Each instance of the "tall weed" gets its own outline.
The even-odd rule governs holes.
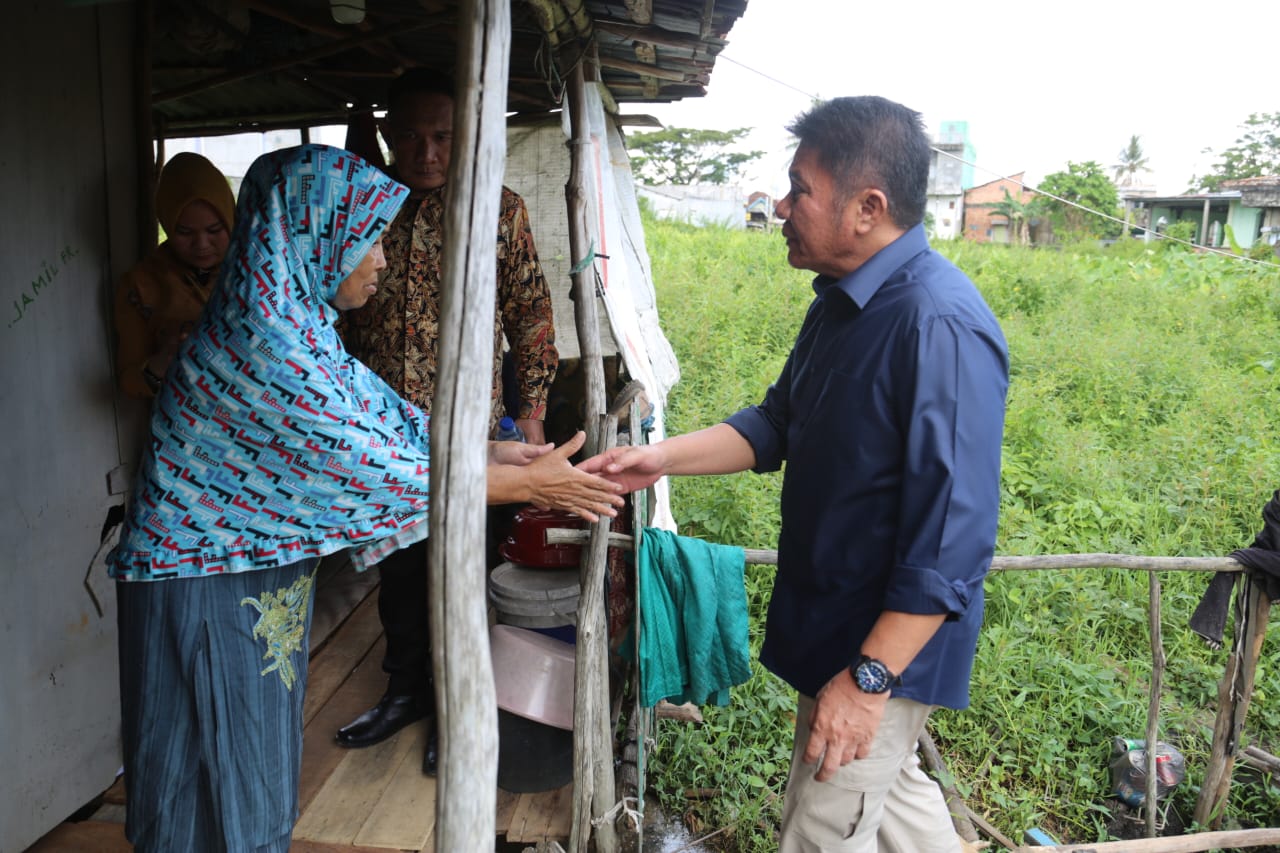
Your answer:
[[[1280,281],[1273,270],[1220,258],[1124,244],[1108,249],[1045,251],[951,241],[938,247],[971,276],[1001,321],[1011,353],[998,554],[1109,552],[1150,555],[1223,555],[1252,541],[1264,505],[1280,482],[1280,438],[1273,427],[1280,379]],[[967,711],[934,713],[932,727],[968,805],[1012,837],[1039,825],[1066,841],[1105,841],[1109,827],[1107,761],[1111,737],[1144,735],[1150,667],[1146,577],[1136,572],[1080,570],[992,574],[987,581],[987,611]],[[648,220],[646,230],[663,324],[681,363],[682,379],[669,399],[668,430],[674,435],[709,425],[760,399],[785,360],[812,293],[809,274],[788,268],[779,236]],[[794,693],[758,666],[752,681],[735,690],[731,707],[705,710],[706,726],[663,725],[650,779],[669,811],[686,812],[708,830],[729,826],[734,850],[771,850],[789,759]],[[1207,651],[1185,627],[1208,578],[1195,573],[1162,574],[1166,673],[1160,736],[1188,757],[1188,778],[1172,797],[1172,808],[1188,823],[1202,775],[1225,653]],[[749,547],[776,547],[780,476],[674,478],[673,506],[683,534]],[[1280,746],[1280,676],[1274,641],[1267,641],[1245,738],[1271,750]],[[1280,822],[1280,796],[1268,784],[1238,785],[1230,819],[1244,826]],[[754,566],[747,572],[755,649],[773,579],[771,567]],[[719,788],[720,797],[688,804],[685,788]]]

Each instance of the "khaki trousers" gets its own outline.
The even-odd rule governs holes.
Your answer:
[[[803,695],[799,696],[792,764],[785,794],[779,853],[959,853],[961,846],[939,786],[921,771],[915,746],[933,707],[906,699],[890,699],[868,756],[843,766],[829,782],[818,782],[813,778],[820,765],[802,762],[814,700]]]

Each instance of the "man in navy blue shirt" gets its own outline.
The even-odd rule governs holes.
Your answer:
[[[1008,355],[1001,328],[968,277],[929,247],[922,225],[931,148],[919,114],[881,97],[857,97],[831,100],[804,114],[789,128],[800,140],[790,170],[790,191],[777,207],[791,265],[815,272],[813,299],[789,359],[762,401],[715,426],[648,446],[613,450],[587,464],[635,491],[664,475],[777,471],[785,460],[778,569],[760,660],[799,692],[795,748],[785,801],[780,849],[785,853],[805,851],[954,851],[960,848],[940,791],[920,769],[915,746],[933,706],[964,708],[983,607],[983,581],[994,552]]]

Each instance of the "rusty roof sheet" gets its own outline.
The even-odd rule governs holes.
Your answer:
[[[351,111],[377,109],[391,80],[407,67],[426,66],[452,71],[456,58],[457,0],[364,0],[365,14],[360,24],[336,24],[327,0],[174,0],[157,4],[151,32],[153,115],[158,136],[187,136],[345,123]],[[601,79],[616,104],[667,102],[702,96],[730,29],[745,10],[747,0],[512,0],[512,36],[507,109],[519,113],[545,112],[561,107],[565,81],[577,61],[596,58]]]

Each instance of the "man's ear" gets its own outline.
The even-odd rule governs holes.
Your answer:
[[[866,233],[872,231],[882,222],[889,218],[889,207],[887,197],[882,190],[872,187],[865,187],[857,192],[850,202],[850,212],[854,219],[854,227],[858,233]]]

